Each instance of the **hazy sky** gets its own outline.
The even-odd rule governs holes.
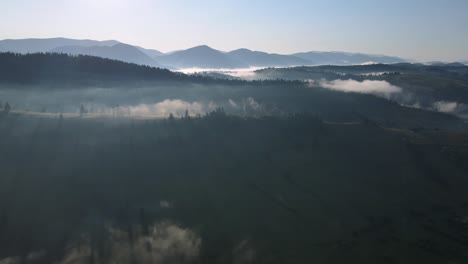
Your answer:
[[[303,0],[135,0],[0,0],[0,39],[14,38],[47,37],[62,37],[105,40],[114,39],[127,43],[157,49],[165,52],[205,44],[221,50],[229,50],[243,48],[281,53],[291,53],[310,50],[359,52],[392,55],[426,61],[433,60],[468,60],[468,0],[325,0],[321,1]]]

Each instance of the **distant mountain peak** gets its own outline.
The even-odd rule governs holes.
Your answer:
[[[136,64],[152,66],[161,67],[159,64],[141,50],[133,46],[126,44],[122,43],[118,43],[111,46],[93,46],[89,47],[77,46],[69,46],[59,47],[51,50],[51,52],[60,53],[64,53],[74,55],[86,55],[95,56],[103,58],[107,58]]]
[[[251,50],[246,48],[240,48],[238,49],[230,51],[233,52],[255,52]]]
[[[199,45],[192,48],[201,48],[210,49],[214,49],[207,45]]]
[[[77,39],[71,39],[60,37],[56,38],[38,38],[18,39],[14,39],[0,40],[0,52],[5,52],[5,51],[21,53],[25,53],[46,52],[60,47],[69,46],[80,46],[84,47],[97,46],[112,46],[117,44],[121,42],[113,40],[98,41],[85,39],[81,40]]]
[[[140,50],[134,46],[128,44],[122,43],[117,43],[117,44],[110,46],[114,48],[127,49],[135,49]]]
[[[188,49],[185,51],[194,50],[211,51],[216,52],[220,52],[221,54],[221,51],[214,49],[207,45],[198,45],[200,46],[196,46]]]
[[[181,68],[245,68],[249,66],[241,61],[236,60],[232,58],[225,53],[214,49],[206,45],[201,45],[184,50],[178,51],[158,57],[159,61],[166,65],[170,65],[174,67]]]
[[[160,65],[158,62],[173,68],[237,68],[260,67],[280,67],[305,66],[330,64],[337,65],[351,65],[371,62],[388,64],[406,62],[406,60],[396,57],[334,51],[329,52],[317,51],[304,52],[286,55],[251,50],[246,48],[242,48],[227,52],[217,50],[207,45],[199,45],[188,49],[176,51],[164,54],[156,50],[148,49],[123,43],[115,40],[107,40],[103,41],[71,39],[61,37],[57,38],[41,39],[0,40],[0,52],[30,53],[55,51],[71,54],[84,54],[116,59],[146,65]]]
[[[467,66],[463,63],[458,62],[455,62],[451,63],[447,63],[446,66],[455,67],[463,67]]]

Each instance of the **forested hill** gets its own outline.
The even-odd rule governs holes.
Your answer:
[[[120,61],[84,55],[72,56],[64,54],[50,53],[19,54],[11,53],[0,53],[0,82],[19,83],[63,82],[78,83],[98,81],[146,80],[179,80],[189,78],[186,75],[169,71],[170,70],[122,62]]]
[[[57,53],[32,53],[28,54],[10,53],[0,53],[0,84],[40,85],[45,83],[49,86],[113,86],[111,87],[126,85],[138,86],[138,84],[157,81],[188,82],[204,84],[244,84],[248,82],[253,85],[258,84],[289,84],[293,83],[298,84],[304,83],[302,81],[290,80],[259,80],[251,81],[209,77],[202,74],[195,74],[189,75],[160,68],[129,63],[121,61],[86,55],[72,55]]]

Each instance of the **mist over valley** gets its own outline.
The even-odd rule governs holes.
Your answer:
[[[138,1],[120,0],[38,1],[24,0],[0,2],[0,264],[302,264],[306,263],[341,264],[457,264],[468,263],[468,38],[466,33],[468,2],[455,0],[415,2],[403,1],[249,1]]]

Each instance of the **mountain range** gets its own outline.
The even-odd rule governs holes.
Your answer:
[[[157,67],[164,67],[158,63],[147,54],[143,51],[133,46],[125,44],[120,43],[110,46],[65,46],[52,49],[50,52],[57,53],[63,53],[73,55],[86,55],[118,60],[126,62]]]
[[[38,39],[31,38],[29,39],[8,39],[0,41],[0,52],[30,53],[43,52],[49,52],[54,49],[65,46],[80,46],[84,47],[101,46],[111,46],[119,43],[118,41],[112,40],[103,41],[89,40],[78,40],[74,39],[60,38]]]
[[[163,53],[157,50],[130,45],[114,40],[99,41],[93,40],[82,40],[62,38],[51,38],[49,39],[30,39],[4,40],[0,41],[0,52],[31,53],[42,52],[90,55],[144,65],[173,69],[195,68],[212,69],[218,69],[223,68],[227,69],[257,67],[283,67],[317,65],[347,65],[371,63],[398,63],[405,62],[403,58],[380,55],[373,55],[358,53],[336,52],[320,52],[314,51],[284,55],[246,49],[239,49],[228,52],[220,51],[204,45],[182,50],[167,53]]]

